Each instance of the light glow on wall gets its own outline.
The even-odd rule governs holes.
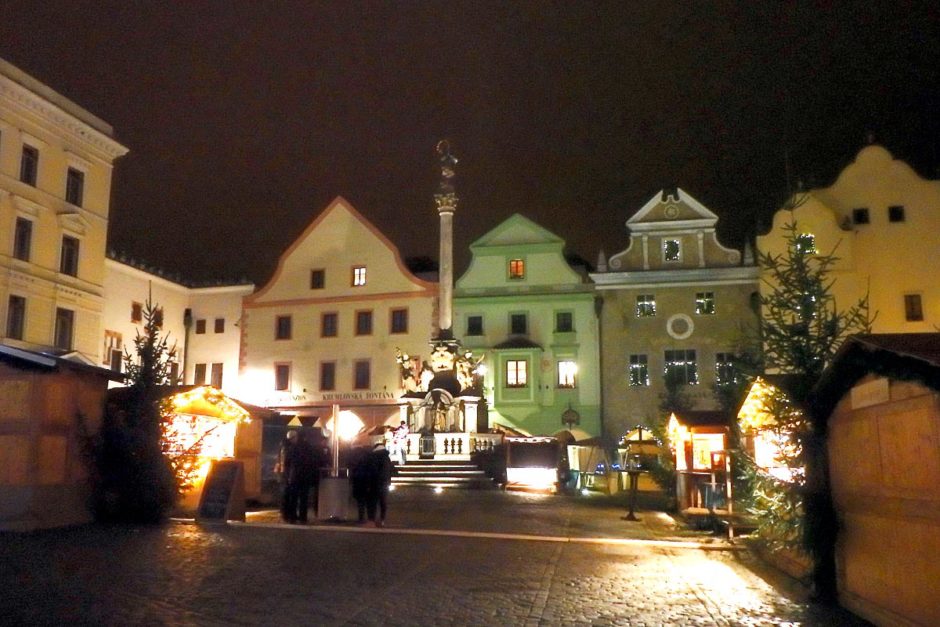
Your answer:
[[[338,415],[338,420],[339,424],[338,431],[338,435],[341,440],[347,441],[351,441],[361,432],[365,425],[363,421],[353,412],[349,410],[341,410]],[[325,429],[331,433],[333,430],[333,420],[332,416],[325,422]]]
[[[556,488],[557,472],[555,468],[521,467],[509,467],[506,469],[507,483],[507,488],[524,489],[543,491],[552,491]]]

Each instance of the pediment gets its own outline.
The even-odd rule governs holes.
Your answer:
[[[714,226],[719,217],[708,209],[692,196],[680,188],[661,190],[656,194],[627,221],[627,226],[634,230],[641,225],[648,227],[654,225],[660,225],[668,228],[668,224],[681,223],[694,223],[706,226]]]
[[[550,244],[564,245],[564,240],[521,214],[516,213],[488,232],[471,244],[472,249],[496,246],[508,246]]]

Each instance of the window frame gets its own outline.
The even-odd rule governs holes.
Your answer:
[[[37,187],[40,155],[39,149],[29,144],[24,142],[22,146],[20,165],[19,181],[33,187]]]
[[[81,244],[81,240],[77,237],[67,234],[63,234],[61,239],[60,246],[59,273],[77,278],[80,264]]]
[[[892,205],[887,207],[888,219],[888,223],[902,223],[906,222],[906,213],[904,205]]]
[[[6,337],[20,341],[24,340],[25,336],[27,318],[26,314],[27,302],[26,297],[16,294],[9,294],[7,306],[7,318],[5,327]],[[14,301],[17,303],[14,308]]]
[[[921,293],[907,293],[903,295],[905,318],[905,322],[921,322],[924,320],[923,307],[923,299]]]
[[[734,385],[737,381],[737,372],[734,361],[734,354],[730,352],[716,352],[715,357],[715,381],[716,385],[723,386]]]
[[[361,337],[372,336],[374,331],[374,311],[370,309],[368,310],[355,310],[355,316],[354,335],[357,337]],[[367,325],[363,324],[367,320]]]
[[[315,268],[311,269],[310,282],[310,289],[313,290],[325,289],[325,268]]]
[[[289,392],[291,388],[292,370],[292,362],[274,362],[274,390],[278,392]],[[282,373],[286,373],[286,377],[282,377]]]
[[[650,372],[648,354],[630,354],[628,357],[628,367],[629,383],[630,387],[650,387]]]
[[[664,380],[668,380],[670,375],[670,371],[682,372],[684,376],[678,377],[677,382],[682,385],[697,385],[701,382],[698,374],[697,353],[696,349],[664,349],[664,363],[663,370]],[[682,353],[682,360],[677,359]]]
[[[571,333],[575,331],[574,322],[574,315],[572,311],[569,310],[555,311],[555,333]],[[567,328],[563,328],[561,322],[566,316],[567,321]]]
[[[854,225],[866,225],[870,224],[870,212],[868,207],[857,207],[852,209],[852,221]]]
[[[636,297],[636,306],[635,313],[637,318],[643,318],[656,317],[657,313],[656,306],[656,301],[655,294],[638,294]]]
[[[466,319],[467,322],[466,327],[466,335],[470,337],[476,337],[485,335],[484,322],[484,316],[482,315],[472,314],[474,315],[468,315]],[[478,332],[473,332],[477,328],[472,328],[471,321],[473,320],[479,320],[479,325]]]
[[[351,287],[364,287],[367,283],[367,265],[354,265],[351,269]]]
[[[319,390],[322,392],[330,392],[336,390],[336,380],[337,362],[334,360],[320,361],[319,375],[318,379],[319,385]],[[330,378],[329,385],[326,385],[326,375],[328,371],[330,374]]]
[[[705,291],[703,292],[697,292],[695,299],[695,311],[696,315],[715,315],[716,311],[715,296],[713,291]]]
[[[398,307],[396,308],[392,308],[389,313],[389,334],[408,334],[409,318],[409,311],[407,307]],[[397,313],[398,324],[396,324],[396,315]]]
[[[512,258],[507,260],[507,279],[513,281],[525,280],[526,274],[526,262],[525,258]]]
[[[353,390],[359,391],[371,389],[371,359],[358,359],[353,361]],[[360,382],[360,375],[364,372],[360,370],[364,366],[365,382]]]
[[[207,326],[207,319],[196,319],[195,324],[195,334],[206,334]]]
[[[225,317],[219,318],[214,318],[214,334],[225,334]]]
[[[509,315],[509,334],[519,336],[527,336],[529,332],[528,316],[527,312],[511,312]],[[515,321],[519,319],[522,320],[523,331],[517,331]]]
[[[201,386],[206,384],[208,371],[208,363],[194,363],[193,380],[193,385]]]
[[[61,350],[72,351],[74,346],[75,311],[70,309],[60,307],[56,307],[55,316],[53,342],[54,347]],[[67,319],[67,325],[62,326]],[[59,341],[67,338],[66,342]]]
[[[30,261],[32,246],[32,238],[34,227],[34,221],[28,218],[21,216],[16,216],[14,231],[14,239],[12,255],[16,259],[26,262]]]
[[[576,360],[571,358],[563,358],[556,361],[556,387],[559,389],[576,389],[578,378],[578,365]],[[563,365],[570,364],[570,370],[563,372]]]
[[[673,238],[662,238],[662,263],[681,263],[683,258],[683,250],[681,237],[680,239]],[[670,258],[670,253],[668,249],[670,243],[675,243],[676,247],[675,254],[675,258]]]
[[[338,312],[332,311],[328,312],[321,312],[320,331],[320,338],[329,338],[338,337],[338,330],[339,316]],[[325,321],[329,318],[332,322],[332,325],[329,329]],[[332,330],[332,333],[327,333],[328,330]]]
[[[504,374],[505,372],[505,387],[512,389],[520,389],[528,387],[528,359],[507,359],[505,363]]]
[[[801,233],[796,235],[794,242],[797,254],[806,254],[815,255],[818,251],[816,243],[816,236],[812,233]]]
[[[210,367],[210,381],[209,385],[221,389],[224,375],[224,362],[213,362]]]
[[[65,199],[69,204],[79,207],[83,207],[85,177],[86,173],[82,170],[73,166],[67,166],[66,177]]]
[[[281,314],[275,316],[275,330],[274,337],[275,341],[288,341],[292,339],[292,314]]]

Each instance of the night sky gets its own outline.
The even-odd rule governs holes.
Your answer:
[[[609,255],[627,247],[626,220],[662,186],[679,185],[718,214],[722,241],[739,247],[778,206],[790,182],[827,185],[864,144],[869,133],[925,176],[937,177],[940,160],[940,2],[920,2],[498,2],[146,2],[6,0],[0,4],[0,56],[113,125],[117,139],[131,149],[114,167],[110,246],[192,280],[246,276],[261,285],[271,275],[278,256],[334,197],[341,194],[396,243],[404,256],[437,256],[438,225],[433,199],[438,173],[434,145],[446,136],[458,158],[457,271],[466,267],[469,243],[517,211],[566,239],[570,250],[593,263],[600,248]]]

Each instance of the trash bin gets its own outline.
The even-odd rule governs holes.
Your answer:
[[[350,482],[347,469],[341,468],[338,476],[322,476],[320,482],[318,500],[318,520],[346,521],[351,490]]]

